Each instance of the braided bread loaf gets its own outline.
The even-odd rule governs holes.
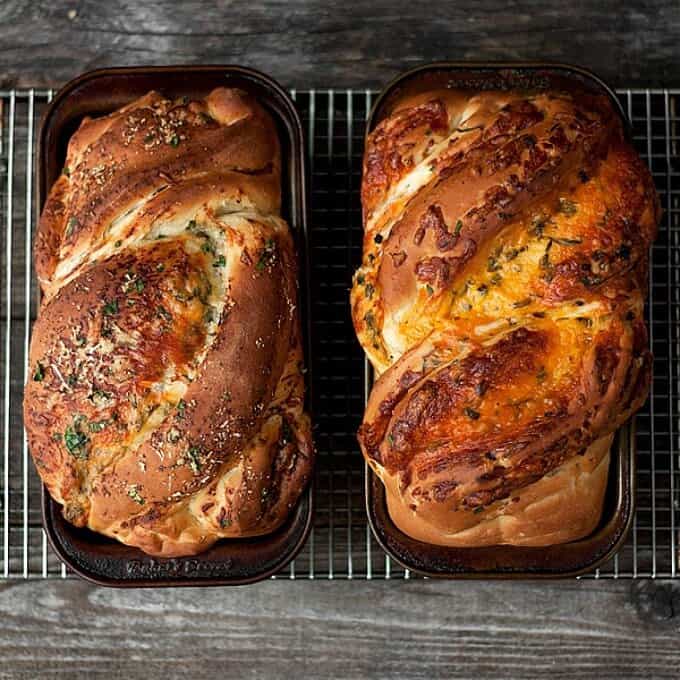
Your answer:
[[[591,533],[601,517],[613,432],[643,404],[649,388],[651,362],[643,313],[649,250],[661,212],[650,173],[624,138],[622,125],[606,99],[584,93],[489,91],[475,94],[444,89],[404,96],[368,136],[363,175],[364,256],[352,288],[352,310],[356,333],[378,376],[358,435],[365,458],[386,486],[388,509],[395,523],[409,536],[431,543],[454,546],[545,545],[570,541]]]
[[[309,419],[303,411],[303,383],[295,253],[289,229],[280,216],[280,151],[275,125],[266,112],[243,91],[218,88],[202,101],[167,100],[154,91],[107,117],[85,120],[70,140],[64,171],[52,188],[42,213],[35,244],[35,262],[43,296],[30,347],[31,376],[25,390],[24,413],[30,449],[40,476],[70,522],[100,532],[155,555],[174,556],[200,553],[221,537],[253,536],[269,532],[281,524],[299,497],[309,477],[313,458]]]

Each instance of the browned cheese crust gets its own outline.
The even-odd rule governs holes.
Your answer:
[[[274,531],[293,508],[310,476],[313,457],[309,419],[303,410],[302,356],[298,310],[296,257],[289,229],[280,216],[280,151],[275,126],[267,113],[245,93],[221,87],[200,101],[168,100],[154,91],[107,117],[84,120],[70,141],[64,170],[50,192],[40,220],[34,255],[43,296],[30,347],[31,376],[25,390],[24,417],[31,452],[40,476],[68,520],[160,556],[192,555],[209,548],[218,538],[253,536]]]
[[[650,173],[624,137],[622,126],[605,97],[557,92],[467,92],[434,91],[401,100],[369,135],[365,152],[362,197],[365,233],[363,263],[354,278],[351,300],[355,330],[379,378],[374,385],[358,436],[365,458],[386,485],[390,515],[405,533],[427,542],[458,547],[500,544],[545,545],[573,540],[591,533],[599,521],[606,484],[611,434],[643,404],[649,389],[651,362],[643,313],[649,247],[654,238],[661,210]]]

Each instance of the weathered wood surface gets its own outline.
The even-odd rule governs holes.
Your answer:
[[[363,0],[355,2],[268,0],[205,3],[173,0],[82,2],[58,0],[4,0],[0,5],[0,85],[58,85],[84,70],[110,65],[182,63],[241,63],[268,71],[288,87],[378,86],[403,69],[433,59],[498,60],[537,59],[561,60],[591,67],[616,85],[680,85],[678,38],[680,34],[680,4],[675,0],[634,1],[604,0],[570,3],[563,0],[463,2],[401,2],[397,0]]]
[[[509,583],[447,583],[437,582],[383,583],[284,583],[276,581],[250,588],[161,591],[119,591],[94,588],[80,582],[18,582],[0,587],[2,677],[135,678],[301,678],[314,677],[359,678],[487,678],[530,679],[591,678],[623,680],[678,677],[680,619],[671,617],[673,607],[680,605],[680,592],[662,584],[633,584],[621,582]]]

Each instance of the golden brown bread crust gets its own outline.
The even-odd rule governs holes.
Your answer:
[[[644,403],[649,387],[651,363],[643,312],[649,250],[661,212],[650,173],[625,140],[622,127],[606,99],[583,94],[499,92],[470,93],[448,90],[423,93],[399,102],[368,136],[362,190],[365,233],[363,262],[353,281],[352,310],[356,332],[378,375],[358,437],[366,459],[386,485],[391,515],[402,529],[416,538],[446,545],[472,546],[499,543],[538,545],[573,540],[591,532],[599,519],[606,479],[604,441]],[[537,507],[549,508],[557,516],[537,524]],[[549,494],[552,502],[536,503],[542,493]]]
[[[256,102],[239,90],[217,89],[202,101],[170,101],[153,92],[107,117],[84,121],[69,143],[65,171],[53,187],[42,214],[35,245],[35,260],[43,297],[29,352],[32,377],[25,390],[24,415],[32,455],[42,479],[70,522],[114,537],[154,555],[173,556],[199,553],[221,537],[252,536],[270,532],[282,523],[298,499],[310,475],[313,456],[309,419],[303,410],[303,385],[295,252],[288,227],[280,217],[280,153],[274,123]]]

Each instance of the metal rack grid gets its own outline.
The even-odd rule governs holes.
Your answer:
[[[371,536],[364,510],[363,485],[364,466],[354,437],[364,406],[364,359],[350,324],[348,294],[352,272],[360,260],[361,234],[359,192],[365,121],[375,93],[367,90],[291,91],[302,117],[307,139],[310,176],[310,250],[314,296],[312,301],[315,435],[318,451],[316,520],[310,539],[294,563],[276,578],[409,578],[411,574],[389,560]],[[596,578],[676,577],[677,573],[677,528],[680,524],[678,408],[680,345],[680,167],[679,90],[620,90],[618,94],[633,125],[635,145],[652,170],[665,212],[657,240],[652,249],[647,310],[651,345],[655,355],[653,390],[648,402],[637,417],[638,476],[637,513],[629,540],[616,557],[591,575]],[[0,91],[0,226],[2,250],[0,254],[0,409],[0,471],[0,556],[3,578],[44,578],[70,575],[47,544],[40,517],[40,484],[28,454],[22,423],[21,403],[31,322],[35,318],[37,291],[31,266],[31,235],[36,219],[33,180],[37,123],[53,93],[46,90]]]

